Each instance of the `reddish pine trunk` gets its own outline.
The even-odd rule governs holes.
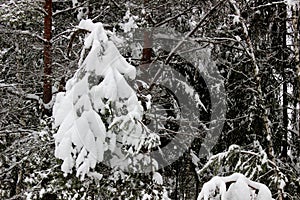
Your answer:
[[[144,41],[142,54],[141,63],[139,67],[142,73],[141,77],[145,82],[149,82],[150,81],[150,77],[149,77],[147,72],[152,61],[151,62],[152,48],[152,36],[151,32],[145,29],[143,39]],[[149,10],[148,6],[150,6],[149,1],[150,0],[144,0],[144,8],[148,10]],[[147,14],[149,13],[146,13],[145,16],[147,19]]]
[[[51,81],[52,83],[52,76],[51,78],[52,72],[52,59],[51,50],[52,24],[52,0],[45,0],[44,8],[47,14],[44,18],[44,37],[45,41],[44,46],[44,71],[43,84],[44,82],[43,89],[43,104],[47,104],[51,101],[52,97],[52,86]],[[50,116],[51,114],[51,110],[46,106],[44,106],[44,111],[43,109],[44,114]]]
[[[143,65],[146,64],[148,64],[145,66],[149,67],[147,66],[151,63],[152,47],[152,35],[149,31],[145,30],[144,33],[144,45],[142,54],[142,58],[141,60]]]

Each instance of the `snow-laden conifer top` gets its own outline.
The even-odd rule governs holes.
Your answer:
[[[136,71],[134,67],[128,63],[120,54],[113,42],[109,40],[101,23],[94,23],[90,20],[82,20],[79,25],[79,28],[88,30],[90,33],[86,36],[81,58],[79,62],[79,68],[73,77],[67,82],[66,91],[57,95],[53,111],[54,121],[55,127],[59,127],[57,132],[54,137],[56,146],[55,156],[63,160],[62,169],[66,174],[71,172],[74,166],[77,172],[77,176],[85,177],[85,175],[91,175],[91,171],[95,168],[96,164],[105,160],[105,153],[111,153],[109,159],[105,161],[114,167],[124,161],[127,154],[136,154],[141,148],[145,140],[141,123],[138,122],[142,119],[143,110],[134,91],[127,82],[125,78],[135,79]],[[90,51],[85,58],[85,51]],[[122,164],[126,166],[128,163]]]

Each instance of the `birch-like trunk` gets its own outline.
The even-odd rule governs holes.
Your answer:
[[[283,194],[283,190],[280,185],[280,182],[281,178],[279,172],[278,166],[276,164],[275,154],[274,149],[272,136],[273,136],[269,118],[269,114],[265,104],[264,103],[264,95],[262,89],[261,81],[259,64],[257,61],[253,44],[248,32],[248,29],[245,23],[243,18],[241,16],[240,10],[235,0],[229,0],[230,3],[233,7],[235,11],[235,15],[239,17],[243,31],[243,33],[246,39],[247,46],[245,49],[247,53],[251,59],[253,65],[254,79],[256,83],[257,99],[258,99],[257,103],[261,110],[261,116],[263,121],[264,131],[264,136],[267,142],[266,151],[268,157],[274,164],[273,171],[274,169],[275,177],[277,178],[277,182],[278,200],[282,200],[284,199]]]

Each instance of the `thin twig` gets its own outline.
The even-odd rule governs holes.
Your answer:
[[[48,41],[43,38],[43,37],[35,33],[31,33],[30,31],[26,30],[23,31],[19,30],[4,29],[0,29],[0,33],[8,34],[12,34],[27,35],[32,37],[35,38],[39,39],[40,41],[45,43],[48,42]]]
[[[276,5],[281,4],[285,4],[286,2],[286,0],[285,1],[281,1],[269,3],[257,6],[258,7],[252,7],[253,11],[254,10],[262,8]]]
[[[208,17],[209,16],[214,12],[216,11],[216,9],[226,1],[228,0],[223,0],[221,1],[214,6],[209,12],[204,15],[195,28],[188,33],[176,46],[176,47],[172,49],[172,50],[168,56],[165,62],[166,62],[167,65],[170,62],[171,58],[181,45],[191,36],[199,29],[202,24]]]
[[[186,9],[182,12],[172,17],[170,17],[167,19],[163,21],[156,24],[155,25],[154,27],[159,27],[169,22],[170,21],[174,20],[175,19],[184,14],[186,14],[186,12],[193,8],[199,1],[198,1],[194,3],[193,4],[193,5]]]
[[[87,3],[85,2],[82,3],[74,7],[72,7],[62,10],[58,10],[57,12],[53,13],[52,17],[56,17],[58,15],[62,14],[66,12],[72,11],[78,8],[83,6],[83,5]]]

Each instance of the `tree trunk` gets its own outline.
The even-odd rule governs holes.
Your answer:
[[[286,51],[287,47],[287,29],[286,25],[287,13],[287,7],[284,5],[282,9],[279,9],[279,12],[282,13],[281,19],[283,19],[281,24],[280,25],[280,31],[282,34],[282,68],[283,86],[283,107],[283,129],[284,131],[282,148],[282,152],[281,156],[286,159],[287,159],[288,145],[288,124],[289,126],[288,117],[288,86],[286,74],[286,70],[287,66],[286,63],[288,59],[288,55]]]
[[[284,132],[282,145],[282,149],[281,156],[286,159],[287,158],[288,144],[288,133],[287,135],[288,129],[288,99],[287,91],[288,93],[287,86],[285,70],[285,66],[284,65],[282,71],[283,81],[284,79],[283,86],[283,103],[282,101],[283,107],[283,128]]]
[[[44,20],[44,38],[46,42],[44,44],[44,51],[43,55],[44,59],[44,63],[43,90],[43,105],[44,103],[43,110],[43,114],[49,116],[51,115],[51,109],[47,104],[51,103],[52,97],[52,76],[51,78],[52,72],[52,54],[51,50],[52,26],[52,0],[45,0],[44,9],[46,11],[47,15],[45,15]]]
[[[259,65],[256,58],[254,46],[251,39],[249,34],[247,25],[243,22],[241,22],[241,25],[243,29],[244,37],[246,38],[247,48],[246,50],[252,61],[253,65],[254,79],[256,83],[257,98],[258,100],[256,103],[259,108],[260,106],[260,114],[263,121],[264,129],[264,136],[266,140],[266,150],[267,156],[274,164],[275,165],[273,169],[277,180],[278,200],[282,200],[284,199],[283,195],[283,191],[280,185],[280,179],[281,179],[276,162],[276,161],[273,142],[273,136],[269,118],[269,113],[264,103],[265,95],[262,90],[261,74],[260,70]],[[232,5],[235,10],[235,14],[239,16],[240,15],[240,11],[238,6],[234,0],[229,0],[230,4]]]
[[[298,89],[299,91],[300,81],[300,41],[299,36],[300,38],[299,29],[299,20],[300,22],[299,8],[300,4],[297,5],[299,6],[295,6],[291,8],[292,14],[292,25],[294,33],[294,39],[293,44],[295,55],[296,74],[297,83]],[[300,147],[300,112],[298,112],[298,133],[296,145],[298,149],[296,151],[299,157]],[[298,90],[298,108],[300,105],[300,93]]]
[[[141,63],[139,67],[141,71],[142,76],[140,77],[146,82],[150,82],[150,78],[147,72],[148,68],[152,61],[151,62],[152,48],[152,36],[151,32],[145,29],[144,31],[143,40],[144,44],[143,45],[143,49],[142,54]],[[148,10],[149,4],[150,3],[149,0],[144,0],[144,8]],[[148,14],[146,10],[145,16],[144,16],[147,20],[148,22]],[[149,25],[151,23],[148,23],[148,27]]]

